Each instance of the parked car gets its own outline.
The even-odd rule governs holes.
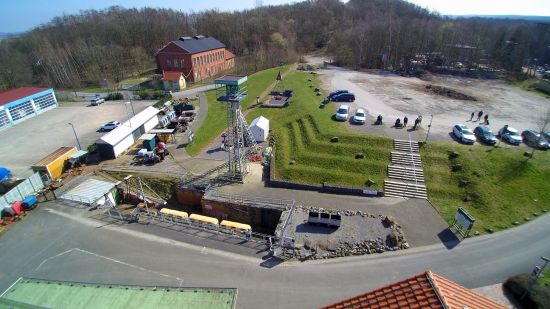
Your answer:
[[[505,125],[504,127],[499,130],[499,135],[501,139],[509,143],[514,145],[518,145],[522,142],[522,138],[519,134],[518,130],[508,126],[509,125]]]
[[[345,105],[340,105],[340,106],[337,111],[335,116],[336,120],[342,121],[346,121],[348,119],[349,115],[349,105],[347,105],[343,104]]]
[[[120,122],[116,121],[111,121],[107,123],[106,123],[100,127],[99,131],[110,131],[116,128],[121,125]]]
[[[546,141],[542,135],[532,130],[527,130],[520,133],[523,138],[524,143],[532,147],[539,149],[545,150],[550,148],[548,141]]]
[[[364,109],[360,108],[356,110],[355,114],[352,119],[352,122],[358,124],[365,124],[366,120],[366,114]]]
[[[343,93],[348,93],[348,90],[336,90],[336,91],[329,93],[328,97],[331,99],[335,96],[336,96]]]
[[[546,132],[543,132],[542,134],[545,139],[550,143],[550,131]]]
[[[474,133],[477,138],[484,143],[488,144],[493,145],[497,142],[497,140],[492,131],[489,127],[481,125],[482,126],[478,126],[474,129]]]
[[[106,101],[102,98],[95,98],[91,100],[91,105],[93,106],[97,106],[105,102]]]
[[[474,143],[476,139],[473,133],[466,125],[462,124],[458,124],[453,127],[453,133],[458,140],[463,143],[468,144],[474,144]]]
[[[348,93],[342,93],[332,97],[332,100],[338,102],[351,102],[355,101],[355,97],[353,93],[352,93],[346,92]]]

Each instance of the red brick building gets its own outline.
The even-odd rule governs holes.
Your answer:
[[[212,37],[199,35],[192,37],[180,37],[178,40],[169,42],[155,54],[158,73],[171,72],[182,72],[187,82],[196,82],[207,78],[216,76],[226,70],[234,67],[235,63],[235,55],[226,49],[224,44]]]

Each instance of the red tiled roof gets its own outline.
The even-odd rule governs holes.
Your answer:
[[[389,285],[322,308],[325,309],[386,309],[395,308],[406,309],[419,308],[440,309],[461,309],[465,308],[474,309],[500,309],[507,308],[499,304],[438,275],[434,274],[430,270]]]
[[[0,92],[0,106],[4,105],[25,97],[41,92],[45,90],[48,90],[48,88],[30,87],[22,87],[18,88],[9,89],[1,91]]]
[[[182,76],[182,72],[172,71],[163,71],[163,79],[166,80],[175,81],[179,81],[180,77]]]

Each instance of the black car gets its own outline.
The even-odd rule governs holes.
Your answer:
[[[332,98],[333,101],[340,102],[351,102],[355,101],[355,97],[353,93],[351,93],[345,92],[347,93],[342,93],[333,97]]]
[[[497,140],[492,131],[489,127],[485,126],[477,126],[474,130],[474,134],[478,139],[484,143],[488,144],[493,145],[497,142]]]
[[[538,133],[532,130],[527,130],[522,132],[522,136],[525,143],[526,144],[532,147],[540,149],[545,150],[549,149],[550,147],[549,143]]]
[[[348,90],[339,90],[329,93],[328,98],[332,99],[336,96],[344,93],[348,93]]]

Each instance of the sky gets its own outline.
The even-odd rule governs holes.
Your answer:
[[[9,33],[29,30],[36,26],[49,21],[54,17],[66,14],[74,14],[87,9],[103,9],[116,4],[126,8],[135,7],[157,7],[170,8],[186,12],[199,11],[206,9],[218,9],[224,11],[241,10],[255,7],[257,0],[0,0],[0,10],[2,14],[0,21],[0,31]],[[529,15],[550,16],[550,0],[407,0],[422,7],[439,12],[444,15]],[[297,2],[289,0],[258,0],[265,5],[273,5]]]

